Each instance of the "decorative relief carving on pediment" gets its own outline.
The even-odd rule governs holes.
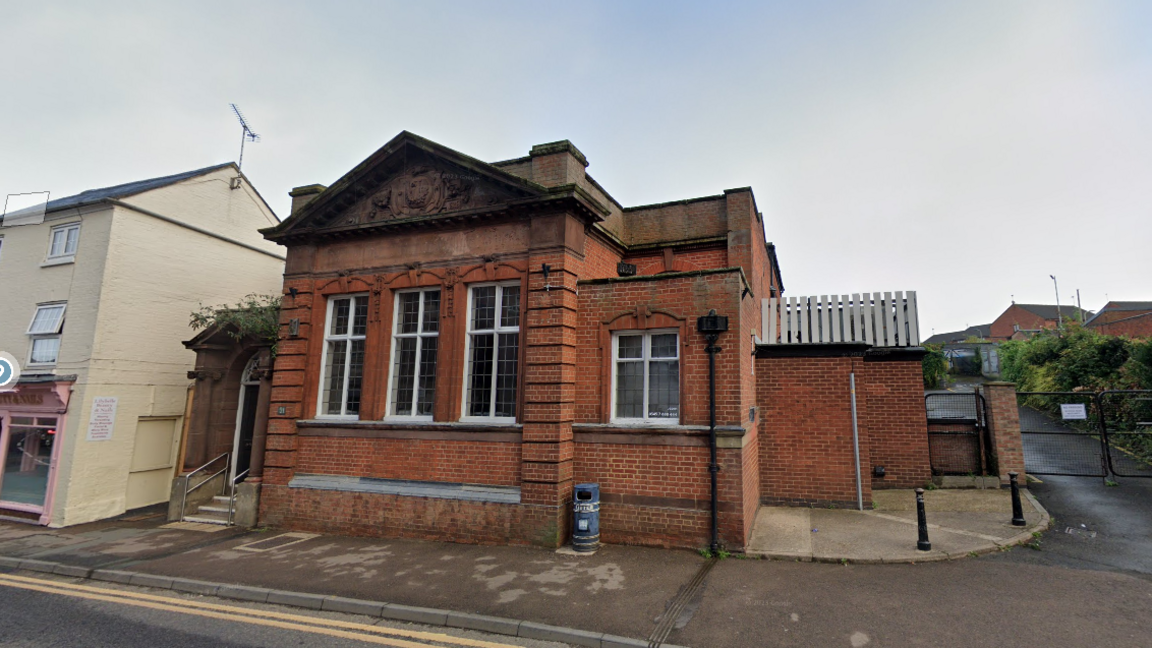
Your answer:
[[[487,206],[498,202],[499,197],[486,191],[478,185],[479,176],[443,170],[427,164],[422,164],[410,168],[387,182],[368,199],[365,220],[370,221],[415,217]]]

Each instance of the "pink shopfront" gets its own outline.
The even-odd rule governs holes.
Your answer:
[[[17,518],[47,524],[50,517],[59,451],[66,422],[66,411],[73,382],[56,380],[51,382],[33,383],[19,383],[13,391],[0,392],[0,517]]]

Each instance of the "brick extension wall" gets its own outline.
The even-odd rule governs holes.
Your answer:
[[[919,354],[912,353],[907,359],[883,360],[860,357],[759,357],[756,362],[758,398],[762,412],[759,432],[761,501],[773,504],[856,507],[856,475],[852,433],[850,373],[855,371],[857,394],[857,421],[861,469],[861,488],[865,505],[871,502],[872,489],[921,486],[931,478]],[[873,466],[884,465],[887,477],[872,478]]]

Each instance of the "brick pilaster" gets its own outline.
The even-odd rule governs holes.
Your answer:
[[[992,437],[992,446],[1002,486],[1009,484],[1008,472],[1019,472],[1019,483],[1023,486],[1027,484],[1026,479],[1023,450],[1015,385],[1008,382],[991,382],[983,385],[983,391],[988,410],[989,426]]]

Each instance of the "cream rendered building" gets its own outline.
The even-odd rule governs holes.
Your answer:
[[[248,293],[278,294],[282,287],[283,253],[256,231],[279,222],[272,211],[232,163],[180,174],[91,191],[49,202],[43,223],[0,227],[0,350],[15,356],[23,370],[15,390],[0,393],[0,517],[16,517],[53,526],[66,526],[107,518],[135,508],[167,501],[175,472],[194,353],[179,343],[189,336],[189,314],[200,305],[232,304]]]

